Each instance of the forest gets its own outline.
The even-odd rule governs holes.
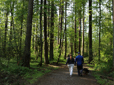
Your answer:
[[[21,84],[23,83],[17,80],[23,78],[31,83],[35,83],[36,79],[52,70],[59,69],[59,64],[65,64],[69,54],[72,54],[74,58],[79,54],[77,54],[79,51],[84,58],[84,63],[93,68],[94,71],[93,74],[101,85],[103,85],[108,81],[105,78],[109,80],[109,82],[114,80],[114,0],[0,0],[0,79],[1,85],[29,85],[27,84]],[[101,79],[100,75],[103,75],[103,78]],[[110,84],[106,84],[107,85],[112,85]]]

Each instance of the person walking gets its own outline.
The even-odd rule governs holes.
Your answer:
[[[68,64],[70,74],[70,78],[71,77],[73,73],[74,63],[74,59],[71,54],[70,54],[67,60],[66,65]]]
[[[80,55],[80,52],[78,52],[78,56],[76,56],[75,61],[75,65],[77,61],[77,65],[78,75],[81,76],[82,76],[83,69],[83,65],[84,61],[83,56]]]

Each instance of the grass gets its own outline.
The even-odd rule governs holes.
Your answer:
[[[107,67],[107,63],[102,63],[98,64],[93,64],[95,65],[91,64],[87,64],[87,66],[91,67],[88,69],[93,71],[92,74],[97,80],[97,82],[101,85],[114,85],[114,81],[104,78],[99,77],[101,76],[101,75],[106,77],[110,77],[109,76],[114,78],[114,72],[112,71],[111,73],[111,69],[108,65]]]
[[[24,79],[28,81],[28,82],[32,84],[33,83],[37,80],[37,78],[41,77],[41,76],[45,74],[42,72],[35,71],[32,73],[28,74],[28,73],[24,75]]]
[[[8,60],[4,58],[1,58],[2,64],[5,66],[0,66],[0,73],[5,73],[6,75],[4,76],[7,76],[2,79],[5,80],[6,77],[10,75],[14,77],[15,79],[20,76],[21,76],[22,80],[23,78],[25,82],[26,80],[26,84],[27,82],[30,83],[35,83],[33,82],[37,81],[38,78],[49,72],[53,70],[55,70],[59,68],[59,66],[53,65],[48,64],[48,66],[43,63],[42,63],[42,67],[38,66],[40,59],[40,57],[38,57],[37,61],[36,58],[36,54],[33,53],[35,52],[31,53],[31,58],[30,67],[31,67],[30,69],[25,67],[19,66],[17,64],[17,59],[15,58],[10,59],[9,63],[8,64]],[[59,62],[59,63],[64,64],[65,64],[66,60],[62,58],[64,58],[65,57],[61,57],[64,55],[61,55]],[[58,54],[54,56],[54,60],[50,61],[50,63],[57,62],[58,56]],[[17,80],[13,81],[15,83],[13,84],[19,83],[19,81],[15,81]],[[43,60],[42,62],[44,62],[44,55],[42,59]],[[6,83],[10,83],[8,82],[6,81]],[[21,65],[21,60],[20,63]]]
[[[106,85],[104,84],[108,81],[105,79],[100,78],[100,74],[99,76],[97,72],[93,72],[92,75],[97,79],[97,83],[99,83],[101,85]]]
[[[15,61],[17,61],[15,59],[11,59],[9,63],[10,64],[8,64],[6,59],[2,58],[1,61],[2,59],[2,64],[5,66],[1,67],[3,66],[0,66],[0,74],[1,72],[0,77],[3,76],[5,77],[2,79],[0,79],[1,82],[2,80],[6,82],[2,82],[0,83],[6,84],[10,84],[9,80],[7,79],[11,79],[13,83],[10,85],[15,85],[20,82],[16,80],[13,80],[19,78],[19,75],[22,79],[22,81],[23,79],[25,83],[31,83],[31,84],[35,82],[35,80],[36,82],[38,78],[51,71],[60,68],[58,66],[50,65],[48,65],[48,66],[43,63],[42,67],[38,66],[37,67],[38,63],[36,60],[32,60],[31,64],[30,62],[30,66],[31,68],[30,69],[25,67],[19,66],[17,64]],[[20,85],[19,83],[18,85]]]
[[[96,78],[98,84],[99,83],[101,85],[106,85],[104,84],[108,81],[105,79],[100,78],[100,76],[96,70],[95,72],[94,65],[90,64],[89,64],[86,65],[90,68],[88,69],[92,71],[92,75]],[[108,85],[108,84],[107,83],[107,85]]]
[[[53,65],[49,65],[51,64],[46,65],[43,63],[42,63],[42,67],[38,66],[40,59],[40,58],[39,56],[37,61],[36,59],[36,55],[33,53],[31,53],[31,58],[30,67],[31,67],[30,69],[25,67],[19,66],[17,65],[17,59],[15,58],[10,59],[9,63],[8,64],[8,60],[4,58],[1,58],[2,64],[5,66],[0,66],[0,73],[4,75],[1,75],[5,77],[1,80],[5,81],[5,84],[10,84],[10,82],[9,83],[10,79],[13,83],[11,83],[11,85],[20,85],[19,82],[20,84],[20,79],[21,81],[22,79],[21,84],[23,83],[23,84],[24,85],[24,83],[32,83],[31,84],[38,80],[38,78],[49,72],[52,72],[50,71],[55,70],[59,68],[59,66]],[[61,64],[65,64],[66,62],[66,61],[63,56],[65,54],[61,55],[60,60],[59,58],[59,63]],[[54,57],[54,60],[50,61],[50,63],[57,62],[58,56],[57,52]],[[44,62],[44,55],[42,59],[43,60],[42,62]],[[19,65],[21,64],[21,60],[20,63]],[[3,81],[2,83],[4,83]]]

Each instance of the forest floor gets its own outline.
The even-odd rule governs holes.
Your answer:
[[[29,85],[99,85],[96,80],[91,74],[91,70],[90,73],[88,75],[82,76],[78,76],[77,72],[77,68],[78,67],[74,66],[74,69],[72,77],[70,77],[69,72],[69,71],[68,67],[64,65],[60,65],[59,68],[60,69],[54,70],[52,71],[39,78],[38,79],[35,83],[31,84],[26,84]],[[90,68],[86,66],[88,65],[84,65],[84,68]]]
[[[75,65],[74,68],[72,77],[70,77],[69,72],[69,70],[67,66],[63,64],[57,64],[59,65],[53,64],[49,64],[42,67],[32,69],[34,68],[32,68],[31,67],[32,71],[33,72],[28,72],[28,74],[27,72],[28,78],[23,78],[25,77],[18,74],[12,74],[8,72],[1,71],[0,74],[0,85],[114,85],[113,79],[112,81],[111,81],[103,76],[101,79],[100,77],[102,75],[95,72],[92,71],[93,67],[86,64],[84,64],[84,68],[88,68],[90,71],[91,72],[87,75],[79,76],[78,77],[77,68]],[[93,75],[98,77],[97,78],[93,77]],[[37,70],[39,70],[35,72],[36,71],[33,71],[33,70]],[[39,73],[37,72],[41,72],[42,73]],[[97,83],[101,82],[100,83],[100,84]],[[43,76],[42,74],[43,71]],[[54,69],[55,68],[57,69]]]

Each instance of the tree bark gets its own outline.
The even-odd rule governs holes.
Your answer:
[[[79,52],[81,52],[81,8],[79,11]]]
[[[53,52],[53,48],[54,36],[54,32],[53,34],[54,30],[54,1],[52,1],[51,4],[51,25],[50,38],[50,60],[53,60],[54,59],[53,55],[54,57]]]
[[[64,59],[66,59],[67,49],[67,26],[66,28],[67,22],[67,16],[66,18],[67,14],[67,0],[65,2],[65,54]]]
[[[51,4],[50,0],[48,0],[48,10],[47,8],[48,12],[48,14],[47,18],[48,16],[47,21],[47,25],[48,23],[47,28],[47,32],[48,38],[50,36],[50,32],[51,24],[50,25],[51,21],[51,18],[50,20],[51,16],[49,15],[51,15],[50,11],[51,12],[50,6],[51,6],[50,2]]]
[[[62,0],[61,13],[61,50],[62,52],[60,53],[63,53],[63,45],[64,33],[62,33],[64,20],[63,21],[64,15],[64,0]]]
[[[70,44],[71,46],[71,54],[73,57],[73,44],[72,39],[70,43],[72,44]]]
[[[45,55],[44,60],[45,58],[44,63],[47,64],[49,63],[48,58],[48,48],[47,35],[47,7],[46,0],[44,0],[44,35],[45,47],[44,46],[45,51]]]
[[[70,46],[71,44],[71,54],[73,57],[73,51],[74,53],[73,48],[73,44],[74,40],[72,39],[74,38],[71,34]],[[74,27],[73,21],[72,23],[72,28],[74,31],[73,27],[74,29],[73,25]],[[71,22],[73,20],[73,16],[72,15],[72,19]]]
[[[31,32],[32,28],[32,22],[33,8],[33,1],[35,0],[29,0],[28,10],[27,23],[27,29],[26,34],[25,45],[25,49],[23,62],[23,66],[26,67],[30,67],[30,56],[31,50],[30,52],[31,42],[31,34],[32,30]]]
[[[10,56],[13,55],[13,56],[15,55],[11,52],[14,52],[10,49],[13,49],[12,41],[13,37],[14,24],[13,22],[14,20],[13,19],[14,15],[13,17],[14,4],[14,1],[11,1],[10,5],[11,11],[11,16],[10,29],[10,34],[9,39],[8,52],[9,56],[8,57],[8,63],[9,65]]]
[[[113,1],[113,5],[112,3],[113,9],[113,70],[114,68],[114,0]]]
[[[98,59],[100,62],[100,48],[101,44],[100,46],[101,38],[100,40],[101,28],[101,0],[99,0],[99,11],[100,9],[99,16],[99,50],[98,48],[99,52],[99,59]]]
[[[34,46],[36,57],[36,61],[38,58],[37,54],[39,54],[38,51],[38,45],[40,49],[40,40],[38,36],[37,37],[38,33],[38,29],[39,21],[39,17],[38,19],[39,14],[37,12],[37,21],[35,25],[35,48]],[[39,4],[40,6],[39,1],[39,0],[36,1],[37,5],[38,6]],[[38,7],[37,7],[37,11],[39,11],[39,7]],[[41,7],[42,7],[42,6],[41,5]],[[39,49],[39,51],[40,51],[40,50]]]
[[[76,56],[77,48],[77,43],[76,45],[77,40],[76,42],[77,34],[76,36],[77,31],[77,27],[76,16],[76,1],[75,4],[75,17],[74,26],[75,24],[74,28],[75,32],[74,30],[75,34],[74,45],[74,52]]]
[[[42,41],[42,10],[43,0],[41,0],[41,1],[40,14],[40,66],[42,66],[42,44],[43,46]]]
[[[92,49],[92,0],[89,0],[89,63],[93,60]]]
[[[12,37],[12,32],[13,20],[13,10],[11,5],[11,16],[10,29],[10,36],[9,41],[11,45]]]
[[[22,37],[23,31],[22,33],[23,27],[23,19],[24,15],[23,17],[24,7],[24,0],[23,1],[23,7],[22,12],[21,19],[20,23],[21,22],[20,34],[19,41],[19,50],[20,50],[19,55],[21,58],[22,54]],[[18,56],[17,58],[17,63],[18,61]]]
[[[4,40],[4,48],[3,46],[4,57],[6,57],[6,43],[7,37],[7,33],[8,27],[7,29],[8,21],[8,16],[9,12],[7,11],[6,15],[5,26],[5,33],[4,37],[5,35]]]
[[[61,41],[62,35],[62,26],[63,22],[62,24],[63,20],[63,6],[62,5],[63,1],[61,0],[59,1],[61,2],[60,7],[61,8],[60,11],[61,17],[60,30],[60,43],[59,50],[59,54],[58,58],[57,63],[58,64],[61,54],[62,46],[62,42],[61,44],[62,39]]]
[[[85,26],[84,21],[84,15],[85,7],[83,3],[83,30],[82,43],[82,56],[84,56],[84,24]]]

